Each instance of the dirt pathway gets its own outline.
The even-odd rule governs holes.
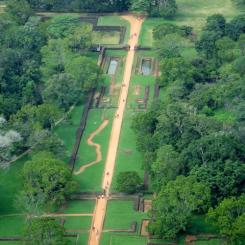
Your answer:
[[[88,168],[98,163],[102,160],[101,145],[93,142],[93,138],[98,134],[109,124],[109,120],[104,120],[104,121],[94,132],[90,134],[87,140],[87,144],[90,146],[95,147],[96,151],[96,160],[93,161],[85,165],[81,166],[79,170],[78,171],[74,171],[74,175],[78,175],[84,171]]]
[[[107,202],[111,185],[113,175],[114,171],[116,157],[120,134],[122,124],[123,116],[126,105],[126,103],[130,81],[133,64],[135,52],[134,49],[138,42],[138,38],[143,20],[138,19],[133,16],[123,16],[123,18],[130,22],[131,26],[129,45],[130,45],[130,49],[128,53],[126,61],[125,66],[124,76],[122,84],[121,91],[118,103],[118,109],[117,109],[113,123],[110,139],[107,155],[102,184],[102,190],[105,190],[105,197],[101,196],[97,200],[95,208],[95,215],[92,223],[92,227],[90,234],[88,245],[99,245],[100,240],[103,227],[104,220],[106,212]]]

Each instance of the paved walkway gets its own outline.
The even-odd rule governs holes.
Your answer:
[[[125,65],[124,77],[123,79],[120,96],[118,103],[118,109],[117,109],[113,123],[110,139],[106,162],[102,184],[102,190],[105,190],[105,197],[97,199],[94,213],[94,218],[92,223],[92,227],[90,234],[88,245],[99,245],[99,243],[103,229],[104,220],[106,212],[107,202],[112,181],[114,170],[117,151],[124,112],[126,105],[131,75],[135,53],[134,48],[138,42],[138,37],[140,33],[141,27],[143,20],[138,19],[133,16],[123,16],[123,18],[130,22],[131,26],[129,45],[130,45],[130,49],[128,53]]]

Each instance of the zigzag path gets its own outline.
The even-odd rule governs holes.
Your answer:
[[[80,167],[80,169],[74,172],[74,175],[78,175],[80,174],[88,168],[98,163],[102,160],[101,145],[93,142],[93,138],[97,135],[100,134],[103,129],[109,124],[109,120],[104,120],[102,124],[93,132],[90,134],[87,140],[87,144],[92,147],[95,147],[96,151],[96,160],[93,161],[87,164]]]

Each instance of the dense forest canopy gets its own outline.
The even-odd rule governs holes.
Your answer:
[[[136,11],[143,12],[147,13],[152,16],[157,16],[170,17],[175,15],[177,9],[177,5],[175,0],[51,0],[28,0],[28,1],[32,8],[41,10],[64,11],[74,11],[97,12],[119,12],[131,10]]]
[[[153,32],[155,45],[160,61],[160,68],[161,74],[157,81],[166,94],[163,101],[155,101],[146,113],[142,113],[137,115],[132,126],[137,136],[138,148],[144,155],[144,168],[150,173],[154,190],[158,194],[153,203],[149,228],[150,233],[154,236],[169,239],[174,238],[181,231],[185,230],[192,214],[205,214],[211,206],[208,216],[220,229],[221,234],[229,237],[231,243],[240,244],[244,238],[244,224],[240,225],[244,219],[244,207],[238,212],[239,208],[234,204],[235,200],[239,206],[244,205],[245,179],[245,123],[244,118],[245,80],[244,65],[245,15],[236,16],[229,22],[221,14],[216,14],[207,18],[206,24],[195,42],[197,54],[195,58],[188,60],[182,55],[187,40],[195,40],[190,27],[165,24],[156,27]],[[229,222],[230,212],[237,213]]]
[[[0,163],[4,165],[11,160],[11,155],[18,155],[31,147],[40,149],[40,145],[44,146],[44,141],[48,145],[55,151],[61,147],[51,147],[51,145],[61,145],[61,142],[50,133],[56,122],[60,120],[73,104],[82,103],[88,92],[102,82],[101,71],[94,60],[89,57],[89,52],[92,42],[92,26],[88,24],[82,24],[78,16],[64,15],[55,17],[50,20],[44,21],[39,17],[35,16],[31,7],[25,0],[21,1],[17,1],[13,0],[8,2],[6,13],[0,16],[0,96],[1,134],[5,139],[9,139],[9,132],[18,132],[19,137],[12,137],[8,144],[1,145],[1,150]]]

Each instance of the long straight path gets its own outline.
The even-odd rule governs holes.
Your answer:
[[[114,171],[116,157],[119,141],[124,112],[126,105],[132,70],[135,52],[135,46],[137,45],[141,27],[143,20],[130,15],[123,16],[123,18],[130,22],[131,27],[130,34],[130,38],[129,42],[130,48],[127,55],[125,67],[124,75],[122,83],[120,95],[118,103],[118,108],[115,114],[115,117],[113,123],[107,155],[105,166],[104,174],[102,184],[102,190],[105,190],[105,196],[97,199],[95,208],[93,221],[88,244],[91,245],[99,245],[101,236],[103,229],[104,220],[106,212],[107,203],[108,199]]]

